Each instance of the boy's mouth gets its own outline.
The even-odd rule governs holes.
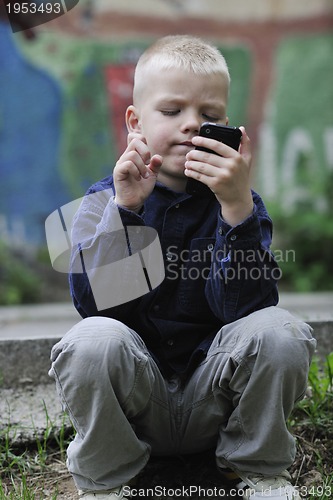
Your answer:
[[[182,146],[184,146],[192,148],[194,147],[191,141],[185,141],[179,144]]]

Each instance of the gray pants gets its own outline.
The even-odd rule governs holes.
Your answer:
[[[306,389],[309,365],[315,346],[310,327],[280,308],[270,307],[227,325],[218,332],[204,361],[198,366],[184,388],[176,377],[169,380],[164,379],[139,335],[118,321],[102,317],[87,318],[75,325],[52,350],[50,375],[56,380],[57,390],[77,432],[75,439],[68,447],[68,467],[79,489],[105,489],[119,486],[138,474],[148,461],[150,454],[165,455],[192,453],[215,448],[217,464],[229,466],[236,470],[258,472],[269,475],[277,473],[291,465],[295,455],[295,443],[286,426],[286,421],[296,401],[302,398]]]

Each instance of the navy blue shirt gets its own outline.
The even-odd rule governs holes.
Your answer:
[[[158,182],[139,214],[117,207],[113,200],[114,189],[111,175],[89,188],[88,195],[102,192],[102,200],[96,201],[91,196],[86,196],[73,224],[73,239],[79,249],[73,252],[73,261],[82,257],[82,250],[87,248],[96,267],[103,251],[113,252],[117,241],[108,236],[108,219],[115,205],[125,228],[129,226],[148,226],[157,229],[165,263],[165,278],[157,288],[134,300],[103,310],[97,309],[87,274],[72,269],[70,276],[71,292],[75,306],[82,317],[101,315],[117,319],[136,331],[143,339],[166,377],[176,373],[187,376],[204,357],[216,333],[225,325],[262,308],[278,304],[277,282],[280,272],[270,248],[272,233],[272,222],[259,195],[253,192],[254,208],[252,215],[236,227],[231,227],[222,218],[220,205],[212,191],[201,197],[173,191]]]

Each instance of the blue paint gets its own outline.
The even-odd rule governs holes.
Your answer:
[[[24,238],[29,242],[44,243],[44,222],[49,213],[62,204],[68,202],[70,198],[59,172],[62,104],[62,96],[60,87],[48,74],[26,61],[17,49],[13,35],[8,25],[0,22],[0,215],[5,217],[9,231],[14,232],[17,220],[24,229]]]

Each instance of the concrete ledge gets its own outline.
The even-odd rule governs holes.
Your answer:
[[[0,307],[0,387],[4,388],[17,387],[28,383],[33,384],[44,384],[50,382],[48,375],[50,364],[49,360],[51,348],[71,327],[81,319],[71,303],[59,303],[17,307]],[[285,293],[281,295],[279,306],[285,308],[311,325],[314,329],[314,335],[318,342],[317,350],[319,356],[324,357],[333,350],[333,293],[299,294]]]
[[[286,309],[306,322],[313,328],[313,335],[317,340],[317,353],[321,358],[325,358],[329,353],[333,351],[333,292],[322,292],[318,293],[307,294],[293,293],[284,293],[280,294],[280,299],[279,306]]]
[[[29,339],[7,340],[0,341],[0,387],[5,388],[16,387],[24,385],[44,384],[50,382],[48,375],[50,364],[50,354],[52,347],[60,338],[40,338],[38,339]]]
[[[313,335],[317,341],[317,354],[320,358],[324,358],[333,351],[333,320],[327,321],[322,321],[310,320],[306,322],[313,328]]]
[[[71,424],[68,417],[63,412],[56,391],[55,385],[49,383],[45,384],[28,384],[13,388],[1,388],[0,409],[0,440],[5,435],[9,437],[11,442],[16,444],[25,443],[36,443],[36,438],[43,439],[45,430],[52,435],[59,435],[59,432],[62,427],[68,431],[71,430]]]
[[[29,384],[49,383],[48,371],[50,366],[50,352],[53,345],[76,323],[81,319],[71,303],[61,303],[57,304],[46,304],[16,307],[0,307],[0,387],[6,388]]]

